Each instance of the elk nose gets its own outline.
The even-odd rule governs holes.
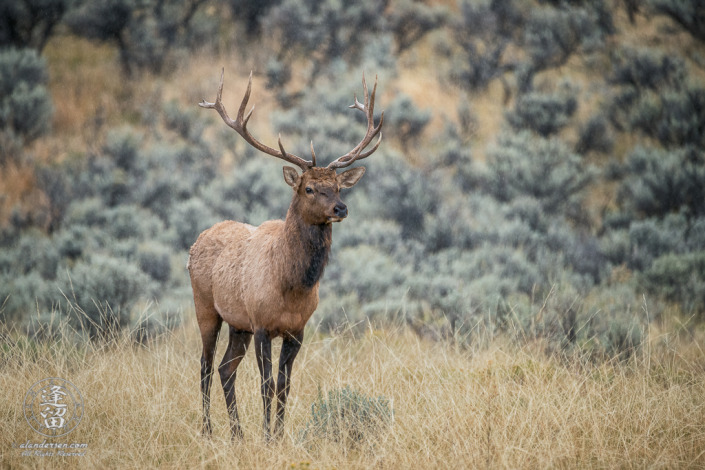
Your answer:
[[[344,218],[346,217],[348,212],[347,208],[345,204],[341,202],[340,202],[336,204],[334,208],[334,212],[335,216],[340,218]]]

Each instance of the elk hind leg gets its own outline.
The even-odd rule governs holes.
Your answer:
[[[222,323],[222,319],[214,310],[212,315],[208,316],[208,321],[204,320],[203,315],[199,315],[199,325],[203,346],[201,361],[201,384],[203,418],[202,433],[206,437],[212,435],[212,427],[210,417],[210,388],[212,381],[213,365],[218,336]],[[197,313],[203,313],[203,310],[197,307]]]
[[[235,389],[235,381],[237,368],[245,355],[252,337],[252,333],[238,330],[230,325],[229,332],[229,341],[228,346],[221,363],[218,369],[230,419],[231,433],[232,438],[242,438],[243,435],[239,420],[237,409]]]

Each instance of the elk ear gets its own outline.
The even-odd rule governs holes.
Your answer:
[[[288,166],[283,166],[283,173],[285,182],[291,187],[296,188],[299,181],[299,175],[297,171],[293,168]]]
[[[358,167],[346,171],[336,176],[339,188],[344,189],[349,188],[353,186],[358,182],[365,172],[365,167]]]

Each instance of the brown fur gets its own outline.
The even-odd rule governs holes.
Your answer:
[[[268,221],[257,227],[233,221],[221,222],[203,232],[190,250],[189,267],[199,325],[213,323],[216,316],[237,329],[252,332],[259,328],[281,335],[285,333],[301,331],[318,304],[318,276],[312,284],[304,282],[312,258],[322,251],[324,260],[320,275],[330,249],[332,238],[331,219],[336,219],[332,209],[339,201],[339,186],[334,170],[314,167],[300,177],[285,221],[279,220]],[[310,199],[305,192],[306,185],[317,191],[316,197]],[[331,197],[326,199],[323,195],[327,191]]]
[[[204,397],[204,433],[210,433],[210,421],[208,417],[210,377],[216,337],[223,321],[231,326],[231,343],[226,354],[227,361],[235,361],[235,365],[221,364],[221,376],[227,399],[230,392],[231,423],[234,434],[240,434],[233,390],[228,389],[228,380],[234,380],[235,370],[253,334],[262,341],[282,335],[287,341],[298,337],[298,346],[287,346],[287,364],[280,363],[279,406],[277,416],[283,421],[284,405],[291,365],[298,349],[305,325],[317,307],[319,281],[328,258],[332,239],[332,222],[339,221],[347,215],[347,209],[340,199],[339,189],[353,186],[365,172],[362,166],[337,175],[334,169],[314,167],[300,175],[293,168],[284,167],[284,179],[295,191],[285,220],[268,221],[257,227],[233,221],[221,222],[204,231],[191,248],[188,265],[194,296],[196,314],[204,345],[202,361],[202,385]],[[262,351],[256,351],[263,379],[263,396],[265,407],[265,435],[269,432],[268,402],[265,395],[271,395],[266,372],[267,363],[259,357]],[[239,355],[232,354],[231,349],[241,351]]]

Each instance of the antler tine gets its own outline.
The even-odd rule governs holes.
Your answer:
[[[362,80],[364,97],[364,104],[359,102],[355,95],[354,104],[348,107],[360,110],[364,112],[367,118],[368,124],[366,134],[360,143],[349,152],[329,164],[327,168],[334,168],[334,169],[347,167],[356,161],[366,158],[376,151],[381,142],[382,134],[380,133],[384,120],[384,112],[382,112],[378,126],[374,126],[374,106],[377,84],[377,76],[375,76],[375,81],[371,95],[369,93],[364,74],[363,72]],[[379,137],[373,148],[363,153],[363,151],[379,133]]]
[[[253,147],[262,152],[281,159],[298,166],[305,172],[315,165],[315,160],[309,161],[295,155],[286,152],[281,142],[281,134],[278,139],[279,151],[260,142],[251,135],[247,128],[247,124],[254,110],[254,105],[245,116],[245,110],[250,97],[252,82],[252,71],[250,74],[247,89],[238,110],[237,118],[234,120],[229,117],[225,108],[222,102],[222,94],[224,83],[224,69],[221,70],[221,79],[214,104],[203,99],[198,106],[208,109],[215,109],[219,114],[225,123],[243,137],[243,139]]]
[[[314,168],[316,165],[316,155],[314,150],[313,141],[311,141],[310,144],[311,153],[312,157],[312,161]]]
[[[283,146],[281,139],[281,134],[279,134],[278,139],[278,145],[281,152],[282,158],[288,161],[289,157]]]
[[[345,157],[341,157],[337,159],[346,164],[351,158],[355,157],[355,161],[360,160],[366,158],[371,155],[377,150],[381,143],[382,137],[382,133],[380,133],[376,143],[371,149],[365,152],[361,152],[357,158],[355,155]],[[353,162],[349,162],[351,163],[344,165],[348,166]],[[341,168],[340,166],[335,168]]]
[[[253,72],[251,71],[249,76],[247,89],[239,107],[237,116],[238,120],[242,121],[245,126],[255,108],[254,104],[250,110],[246,118],[243,118],[244,114],[251,92],[252,80]],[[221,92],[222,90],[222,82],[223,78],[221,78]]]

